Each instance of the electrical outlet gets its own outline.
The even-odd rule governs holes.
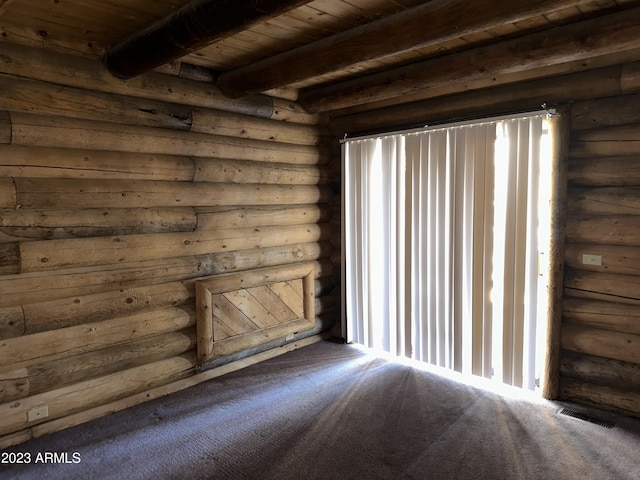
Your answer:
[[[582,259],[583,264],[587,265],[600,266],[602,265],[602,257],[601,255],[593,254],[583,254],[583,261]]]
[[[30,422],[43,419],[44,418],[48,417],[48,406],[43,406],[35,408],[34,408],[28,411],[27,413],[28,421]]]

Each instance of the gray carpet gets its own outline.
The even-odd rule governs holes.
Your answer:
[[[0,479],[429,479],[640,479],[640,421],[595,411],[599,417],[617,422],[613,430],[556,413],[561,404],[511,399],[363,352],[354,346],[322,342],[133,408],[8,449],[4,452],[29,452],[33,459],[44,452],[67,453],[70,461],[78,458],[80,463],[58,464],[0,465]]]

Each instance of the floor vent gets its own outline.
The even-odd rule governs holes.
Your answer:
[[[577,412],[566,408],[562,408],[558,413],[564,415],[572,417],[581,420],[585,421],[607,428],[613,428],[615,425],[615,423],[610,421],[604,420],[588,415]]]

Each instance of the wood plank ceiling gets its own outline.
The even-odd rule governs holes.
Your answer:
[[[346,113],[505,83],[545,77],[640,59],[640,0],[473,0],[313,0],[304,2],[289,1],[289,8],[229,32],[217,40],[159,68],[168,72],[179,70],[181,64],[206,68],[224,93],[232,97],[266,91],[298,100],[308,111]],[[188,0],[0,0],[0,41],[31,45],[101,59],[106,51],[187,5]],[[246,5],[286,4],[288,2],[236,0]],[[218,7],[231,3],[218,0]]]

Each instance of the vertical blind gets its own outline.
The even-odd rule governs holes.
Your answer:
[[[488,377],[496,376],[506,383],[533,389],[538,270],[537,215],[538,167],[544,116],[535,115],[523,118],[487,122],[348,141],[344,145],[344,181],[345,283],[347,340],[458,371]]]

